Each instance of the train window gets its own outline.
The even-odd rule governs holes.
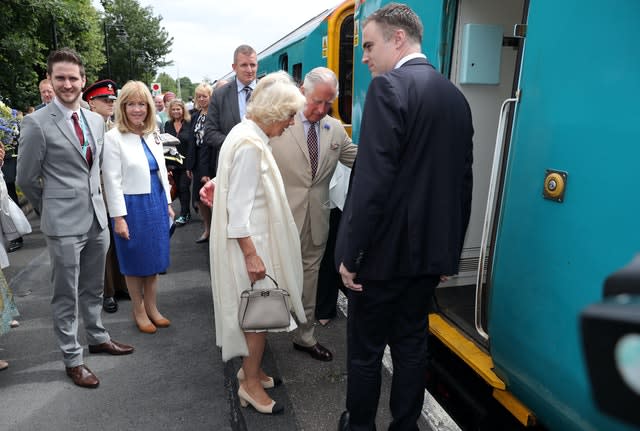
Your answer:
[[[338,77],[340,90],[338,100],[338,109],[340,117],[344,123],[351,124],[352,97],[353,79],[353,50],[354,22],[353,15],[349,15],[343,21],[340,27],[339,73]]]
[[[297,63],[293,65],[292,70],[292,74],[294,81],[299,85],[303,84],[302,83],[302,63]]]
[[[288,73],[288,54],[286,53],[280,55],[279,60],[280,69]]]

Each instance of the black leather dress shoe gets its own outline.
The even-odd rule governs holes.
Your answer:
[[[350,430],[349,419],[349,413],[348,411],[344,411],[341,415],[339,420],[338,431],[348,431]]]
[[[112,297],[105,297],[103,300],[103,310],[108,313],[115,313],[118,309],[118,305],[114,298]]]
[[[296,343],[293,343],[294,349],[308,353],[312,358],[321,361],[326,361],[324,362],[331,361],[333,358],[332,353],[326,348],[318,343],[313,346],[308,347],[300,345]]]
[[[95,345],[89,345],[89,353],[107,353],[113,355],[124,355],[133,353],[134,349],[133,347],[113,340],[109,340],[109,341],[101,344]]]

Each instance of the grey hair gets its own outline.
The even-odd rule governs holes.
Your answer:
[[[302,109],[306,100],[290,76],[285,71],[279,71],[267,75],[260,80],[253,91],[248,105],[246,111],[246,117],[268,126],[274,123],[288,119],[294,114]]]
[[[304,78],[303,87],[306,92],[312,93],[315,87],[315,84],[320,83],[325,83],[331,85],[336,89],[336,98],[339,93],[339,85],[338,80],[335,74],[331,69],[324,67],[316,67],[307,73]]]
[[[406,34],[408,38],[414,42],[421,43],[423,35],[423,26],[420,19],[416,13],[405,4],[395,3],[390,3],[385,6],[377,10],[367,17],[363,24],[363,29],[369,22],[376,22],[380,27],[385,41],[390,40],[393,34],[396,29],[402,29]]]
[[[239,46],[234,50],[233,59],[233,64],[236,64],[237,62],[238,55],[241,54],[248,56],[255,54],[257,55],[257,54],[254,48],[248,45],[244,44],[243,44]]]

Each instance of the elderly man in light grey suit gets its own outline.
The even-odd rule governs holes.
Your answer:
[[[353,144],[343,125],[337,120],[327,115],[330,108],[338,94],[338,81],[333,71],[324,67],[317,67],[306,75],[301,89],[306,99],[305,109],[295,116],[295,123],[280,136],[271,140],[272,151],[282,176],[289,205],[300,235],[304,275],[302,300],[308,322],[300,325],[293,342],[294,348],[307,353],[316,360],[327,361],[332,360],[332,353],[318,342],[314,335],[314,319],[319,269],[329,234],[329,217],[330,213],[329,184],[339,161],[350,168],[356,156],[357,146]]]
[[[53,290],[52,305],[54,329],[68,375],[77,386],[92,388],[99,386],[99,380],[83,362],[83,347],[78,342],[78,314],[82,317],[91,353],[106,353],[117,355],[132,353],[133,347],[112,340],[101,321],[103,279],[106,252],[109,244],[106,212],[100,185],[100,167],[102,159],[104,131],[104,121],[101,116],[80,107],[80,95],[85,82],[84,66],[77,53],[68,48],[50,53],[47,63],[47,74],[52,83],[56,97],[52,103],[25,118],[22,124],[19,149],[17,183],[41,218],[41,230],[46,236],[51,261]]]

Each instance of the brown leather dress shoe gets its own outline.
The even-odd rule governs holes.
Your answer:
[[[101,344],[95,345],[89,345],[89,353],[108,353],[112,355],[123,355],[130,354],[134,351],[134,347],[121,343],[114,340],[109,341]]]
[[[72,367],[67,367],[66,370],[67,375],[71,378],[74,383],[78,386],[89,388],[97,388],[99,384],[99,381],[96,375],[92,373],[90,369],[83,364],[78,366]]]
[[[293,343],[294,349],[308,353],[312,358],[321,361],[331,361],[333,358],[332,353],[326,348],[318,343],[313,346],[308,347],[300,345],[296,343]]]

